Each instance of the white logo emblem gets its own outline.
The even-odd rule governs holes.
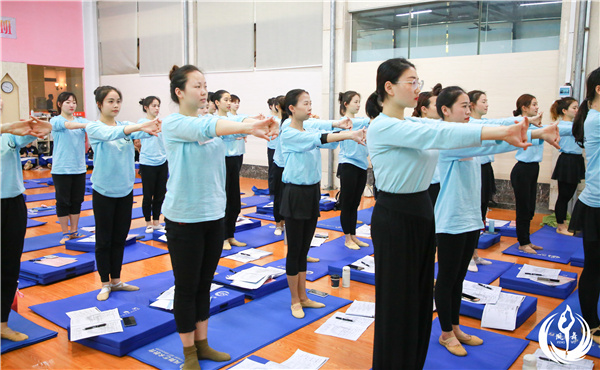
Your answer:
[[[576,313],[574,318],[571,308],[568,304],[566,308],[560,316],[557,325],[559,333],[555,333],[556,329],[550,328],[554,321],[555,314],[549,317],[543,322],[538,335],[538,340],[542,351],[549,359],[562,364],[567,364],[575,362],[585,357],[592,345],[592,338],[589,326],[582,316]],[[583,330],[571,330],[576,321]],[[567,349],[564,351],[556,347],[555,343],[560,345]],[[549,338],[554,338],[554,341],[547,342]],[[575,346],[578,340],[581,336],[579,343]]]
[[[224,291],[220,291],[215,293],[215,296],[220,297],[224,297],[229,295],[229,292],[225,290]]]

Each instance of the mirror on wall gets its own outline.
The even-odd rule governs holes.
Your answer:
[[[61,92],[69,91],[75,94],[78,102],[76,113],[84,113],[83,76],[83,69],[79,68],[58,67],[50,66],[28,65],[29,99],[30,110],[37,112],[43,112],[53,114],[57,114],[57,108],[56,104],[57,98]]]

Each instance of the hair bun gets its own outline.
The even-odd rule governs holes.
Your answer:
[[[170,71],[169,74],[169,80],[172,80],[173,74],[180,68],[176,65],[173,65],[173,66]]]
[[[139,104],[143,106],[144,104],[144,102],[145,98],[141,98],[139,102]]]
[[[441,83],[437,83],[433,88],[431,92],[432,94],[432,96],[438,96],[442,89],[442,85]]]
[[[340,104],[342,103],[344,94],[343,92],[339,92],[338,95],[338,100]]]

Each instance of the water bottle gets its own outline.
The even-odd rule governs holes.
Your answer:
[[[489,220],[489,225],[488,229],[489,233],[494,233],[495,231],[495,221],[493,220]]]
[[[346,288],[350,287],[350,268],[349,266],[345,266],[343,267],[342,278],[342,286]]]

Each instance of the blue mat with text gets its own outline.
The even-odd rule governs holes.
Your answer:
[[[519,243],[516,243],[504,250],[503,253],[517,256],[543,260],[565,264],[569,263],[572,255],[582,247],[582,239],[576,237],[563,235],[556,233],[556,229],[546,225],[539,230],[530,235],[530,239],[533,244],[543,247],[545,249],[536,251],[538,254],[531,254],[518,250]]]

